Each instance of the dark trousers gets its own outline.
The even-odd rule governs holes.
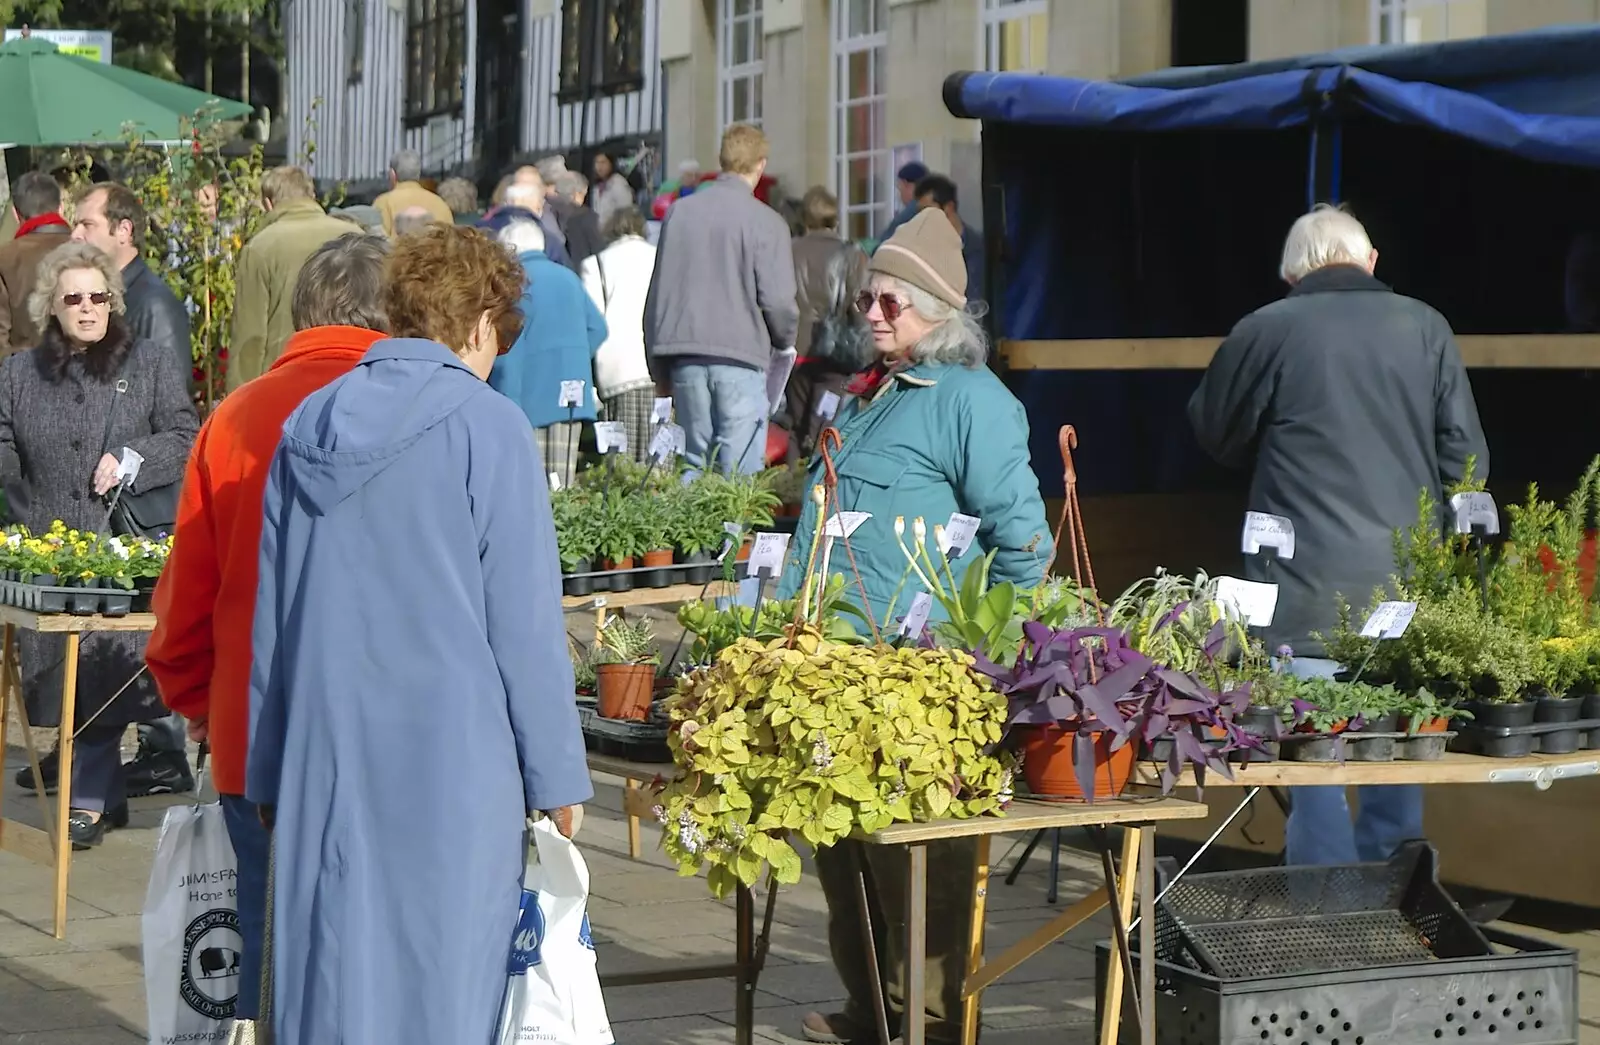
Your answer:
[[[107,726],[92,722],[79,732],[74,745],[71,808],[100,813],[117,807],[126,802],[125,778],[121,760],[121,739],[127,727],[121,725]]]
[[[175,712],[150,722],[139,723],[138,731],[142,753],[176,752],[186,753],[187,736],[184,719]]]
[[[872,980],[865,950],[856,885],[856,855],[860,855],[866,868],[867,892],[879,965],[885,977],[890,1034],[897,1035],[903,1020],[906,976],[906,918],[909,853],[904,847],[866,844],[847,840],[815,853],[816,870],[827,902],[830,953],[849,996],[843,1014],[858,1029],[868,1033],[875,1025]],[[961,987],[966,976],[977,873],[977,842],[972,838],[928,843],[927,892],[927,967],[926,971],[927,1037],[930,1042],[959,1042],[962,1023]]]
[[[234,1015],[240,1019],[258,1020],[261,1012],[262,994],[263,946],[267,930],[267,885],[271,837],[260,821],[256,805],[242,796],[221,794],[220,801],[231,842],[235,852],[237,872],[237,910],[242,946],[239,987]]]

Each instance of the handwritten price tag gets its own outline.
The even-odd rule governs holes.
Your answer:
[[[1399,639],[1408,628],[1417,610],[1417,604],[1413,602],[1386,601],[1379,604],[1363,626],[1360,633],[1362,637],[1378,640]]]
[[[560,384],[558,406],[562,408],[577,408],[583,405],[585,382],[581,380],[562,380]]]
[[[944,528],[941,543],[941,551],[946,557],[953,558],[958,557],[966,552],[976,535],[981,518],[960,513],[952,513]]]
[[[1492,495],[1486,492],[1466,492],[1453,495],[1450,502],[1454,513],[1455,529],[1458,534],[1471,534],[1475,527],[1481,527],[1486,535],[1496,535],[1500,533],[1500,527],[1497,507]]]
[[[1295,557],[1295,533],[1292,521],[1286,517],[1251,511],[1246,513],[1242,537],[1242,552],[1247,555],[1256,555],[1265,547],[1275,548],[1279,558],[1289,560]]]
[[[820,397],[815,411],[816,415],[829,420],[834,419],[840,405],[840,398],[837,393],[830,391],[824,391]]]
[[[602,421],[595,423],[596,446],[598,451],[603,454],[626,451],[628,448],[626,426],[624,422],[616,421]]]
[[[1231,614],[1245,621],[1248,626],[1265,627],[1270,625],[1274,617],[1279,591],[1278,584],[1255,582],[1232,577],[1224,576],[1218,578],[1215,601],[1225,614]]]
[[[790,538],[790,534],[775,532],[763,532],[755,534],[751,553],[748,562],[748,569],[751,576],[756,576],[764,571],[775,577],[781,573]]]
[[[549,487],[552,492],[560,490],[562,486],[561,480],[557,471],[550,471],[548,474]]]
[[[670,427],[664,426],[656,429],[652,435],[648,449],[649,454],[659,463],[666,463],[676,451],[672,432]]]
[[[919,592],[913,598],[907,613],[901,622],[898,635],[920,638],[925,628],[932,606],[932,595],[927,592]]]
[[[664,424],[670,421],[673,401],[670,397],[657,397],[653,398],[652,421],[658,424]]]
[[[826,522],[823,532],[825,537],[849,537],[863,523],[871,518],[871,513],[856,511],[844,511],[836,514]]]

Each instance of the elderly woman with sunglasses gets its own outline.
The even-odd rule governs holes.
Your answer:
[[[124,320],[124,289],[119,269],[105,254],[89,244],[67,243],[43,258],[29,303],[30,317],[42,334],[36,347],[0,362],[0,473],[13,519],[42,535],[58,519],[74,530],[105,532],[108,517],[103,497],[118,483],[117,464],[125,446],[144,458],[130,488],[141,491],[179,482],[199,425],[184,370],[170,349],[132,336]],[[80,649],[74,720],[76,727],[69,833],[75,849],[97,846],[109,828],[125,826],[128,816],[119,741],[127,725],[166,715],[152,679],[142,672],[145,636],[94,632],[83,637]],[[24,631],[19,637],[25,703],[31,725],[59,726],[62,712],[65,638]],[[42,782],[26,767],[17,779],[22,786],[56,788],[60,761],[52,754],[40,766]]]
[[[273,1014],[275,1039],[287,1043],[365,1042],[412,1045],[493,1041],[517,917],[529,813],[546,811],[569,838],[592,791],[572,691],[554,531],[544,473],[525,414],[485,382],[498,355],[517,341],[524,273],[514,257],[476,228],[434,225],[395,242],[386,268],[384,304],[393,337],[375,342],[355,369],[308,397],[286,422],[264,491],[259,587],[253,627],[247,796],[274,830]]]
[[[952,557],[951,569],[958,582],[969,563],[993,552],[991,579],[1030,588],[1040,582],[1053,547],[1038,486],[1029,462],[1027,422],[1022,407],[985,364],[988,345],[974,317],[965,310],[966,272],[958,235],[943,214],[930,208],[903,225],[871,257],[868,286],[856,303],[869,322],[878,359],[849,388],[855,395],[836,417],[842,445],[832,456],[838,480],[836,502],[827,509],[871,512],[849,541],[866,595],[867,608],[882,629],[890,630],[920,587],[912,574],[891,611],[890,602],[908,570],[896,535],[896,519],[904,519],[908,544],[920,518],[929,536],[955,512],[979,518],[972,546]],[[882,930],[876,935],[889,996],[892,1035],[903,1018],[905,851],[847,842],[817,853],[818,872],[828,901],[830,949],[849,996],[841,1013],[808,1015],[801,1029],[808,1041],[871,1042],[873,979],[862,951],[852,851],[866,869],[868,893]],[[960,996],[976,871],[976,849],[968,840],[929,845],[929,907],[941,915],[929,924],[928,1037],[933,1042],[958,1042],[962,1017]],[[818,509],[808,497],[779,594],[794,595],[802,583]],[[830,557],[830,573],[846,575],[847,594],[859,597],[850,558],[837,548]],[[823,482],[824,468],[818,460],[811,471],[812,483]]]

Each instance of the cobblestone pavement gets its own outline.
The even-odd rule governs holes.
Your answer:
[[[12,855],[0,852],[0,1045],[130,1045],[145,1039],[139,920],[153,848],[166,799],[136,802],[131,828],[111,834],[103,848],[78,856],[72,871],[68,940],[58,943],[44,929],[51,917],[50,872]],[[603,778],[579,839],[592,873],[591,914],[602,970],[628,971],[662,963],[727,960],[732,954],[734,926],[732,907],[710,899],[701,880],[676,878],[659,852],[637,862],[628,859],[619,788]],[[1085,1045],[1094,1039],[1093,945],[1110,931],[1099,919],[1029,960],[985,994],[984,1045],[1031,1045],[1044,1042]],[[821,892],[810,877],[780,896],[769,962],[756,997],[758,1041],[768,1045],[796,1040],[800,1018],[811,1009],[829,1010],[843,992],[827,960]],[[619,1045],[720,1045],[733,1042],[733,985],[728,979],[608,990],[607,1004]],[[989,949],[992,955],[1028,933],[1061,909],[1044,903],[1047,863],[1037,855],[1014,888],[995,882],[990,898]],[[1562,935],[1562,943],[1580,948],[1584,961],[1581,1045],[1600,1045],[1600,931]],[[1061,905],[1087,892],[1097,881],[1097,863],[1071,849],[1063,851]],[[35,799],[8,789],[6,814],[38,822]],[[5,760],[8,775],[23,762],[22,751],[13,747]],[[1017,837],[1000,836],[995,851],[997,859]],[[654,845],[654,831],[645,824],[646,849]]]

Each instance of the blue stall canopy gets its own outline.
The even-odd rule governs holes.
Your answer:
[[[947,106],[957,116],[1014,124],[1151,132],[1205,129],[1260,130],[1299,126],[1343,102],[1397,123],[1428,127],[1543,162],[1600,167],[1600,26],[1584,25],[1495,37],[1421,45],[1360,47],[1272,61],[1166,70],[1113,83],[1011,73],[964,73],[953,76],[945,91]]]
[[[1600,221],[1600,26],[1588,25],[1437,44],[1354,48],[1270,61],[1165,70],[1113,83],[1006,73],[957,73],[943,87],[950,112],[983,121],[983,223],[988,238],[991,316],[1001,339],[1054,343],[1051,352],[1074,353],[1073,340],[1221,337],[1245,314],[1283,295],[1278,269],[1284,235],[1296,217],[1317,201],[1347,203],[1367,227],[1379,252],[1379,278],[1440,310],[1459,334],[1561,333],[1600,330],[1600,260]],[[1033,421],[1035,466],[1048,492],[1060,489],[1054,446],[1056,426],[1072,422],[1092,452],[1078,469],[1085,493],[1176,493],[1228,482],[1194,445],[1183,408],[1198,372],[1014,370],[1008,379]],[[1500,398],[1486,391],[1478,397],[1488,428]],[[1501,441],[1495,460],[1516,466],[1518,449]]]

